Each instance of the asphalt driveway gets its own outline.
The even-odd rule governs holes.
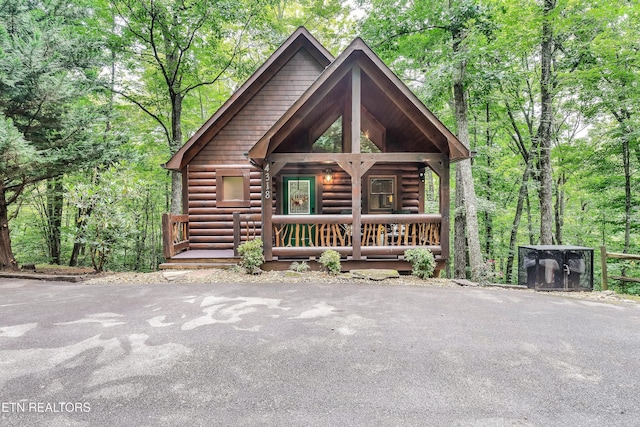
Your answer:
[[[354,284],[350,285],[235,284],[118,286],[53,283],[12,279],[0,281],[0,425],[86,426],[107,425],[346,425],[379,426],[432,425],[509,426],[513,425],[572,426],[640,426],[640,304],[595,302],[524,291],[477,288],[404,287]]]

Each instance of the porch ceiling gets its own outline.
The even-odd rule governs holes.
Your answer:
[[[361,90],[359,96],[364,117],[368,115],[376,120],[378,125],[384,128],[385,139],[380,145],[384,146],[384,152],[429,153],[441,153],[446,155],[453,161],[469,158],[469,151],[386,66],[361,39],[356,39],[318,78],[308,89],[255,145],[249,152],[249,156],[252,160],[260,162],[273,153],[309,152],[311,143],[309,135],[312,129],[312,136],[318,136],[319,123],[327,127],[332,123],[327,123],[327,112],[337,105],[341,106],[347,130],[351,114],[351,81],[353,70],[359,68],[357,73]]]
[[[397,93],[392,85],[385,87],[380,86],[363,70],[362,77],[362,85],[361,104],[363,108],[362,115],[365,111],[372,115],[386,131],[385,152],[426,152],[441,153],[440,149],[433,142],[437,139],[440,145],[446,145],[446,140],[430,122],[423,119],[422,127],[431,130],[432,135],[426,135],[406,112],[411,110],[412,106],[408,103],[404,103],[401,94]],[[344,113],[350,107],[349,100],[349,95],[351,91],[351,82],[350,75],[346,74],[325,96],[320,99],[314,107],[308,111],[299,110],[294,118],[298,121],[298,125],[284,132],[275,135],[274,139],[282,138],[282,142],[275,148],[274,153],[281,153],[310,152],[312,142],[309,137],[309,130],[322,121],[326,113],[338,105],[344,120],[349,116]],[[365,119],[360,130],[367,132]],[[319,132],[320,135],[330,126],[332,122]],[[419,120],[419,111],[414,112]]]

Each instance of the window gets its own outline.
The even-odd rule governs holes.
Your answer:
[[[379,176],[377,177],[373,176],[369,178],[369,211],[374,212],[390,212],[394,210],[396,180],[394,176]]]
[[[250,207],[250,187],[249,170],[237,169],[217,169],[216,171],[218,192],[216,205],[219,207]]]

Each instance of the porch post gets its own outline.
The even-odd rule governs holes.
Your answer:
[[[361,201],[362,195],[362,165],[360,156],[355,156],[351,166],[352,172],[351,176],[352,186],[352,245],[353,249],[352,256],[353,260],[361,260],[361,217],[362,205]],[[358,65],[354,65],[352,69],[351,81],[352,85],[351,90],[351,129],[350,133],[351,141],[351,153],[359,155],[361,151],[360,143],[361,123],[361,70]]]
[[[361,260],[361,254],[361,195],[362,189],[361,178],[362,174],[360,161],[354,161],[351,166],[352,172],[351,176],[352,188],[352,243],[353,251],[352,256],[353,260]]]
[[[263,249],[265,261],[273,261],[272,248],[273,229],[272,224],[272,202],[273,196],[272,192],[271,167],[271,162],[266,160],[262,175],[262,220],[261,231],[263,243]]]
[[[441,224],[440,237],[441,251],[443,258],[446,257],[446,262],[449,262],[450,256],[449,250],[450,212],[450,167],[449,158],[446,156],[442,156],[442,172],[440,175],[440,211],[442,220]]]

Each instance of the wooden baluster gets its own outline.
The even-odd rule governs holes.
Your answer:
[[[293,225],[289,224],[287,224],[285,233],[288,237],[287,247],[288,246],[294,246],[294,236],[295,228]]]
[[[394,233],[392,240],[393,240],[393,245],[398,246],[402,245],[401,244],[401,231],[400,224],[394,224],[395,228]]]
[[[369,232],[369,228],[370,224],[364,224],[364,230],[362,242],[362,246],[368,246]]]
[[[409,235],[409,230],[407,226],[404,226],[403,229],[403,235],[404,235],[403,239],[404,245],[408,245],[409,243],[409,239],[408,241]]]
[[[341,228],[339,224],[335,224],[335,232],[340,242],[340,246],[345,246],[345,241],[343,235],[341,231]]]
[[[273,227],[274,230],[275,246],[278,247],[280,246],[280,231],[277,226],[277,225],[274,224]]]
[[[319,240],[318,242],[319,234],[319,224],[316,224],[314,227],[314,232],[315,230],[314,237],[313,246],[319,246]]]

